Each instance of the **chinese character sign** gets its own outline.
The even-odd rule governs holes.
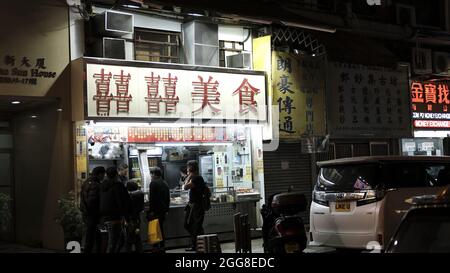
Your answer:
[[[69,50],[70,46],[67,8],[62,5],[42,5],[36,1],[27,1],[27,8],[24,9],[24,1],[11,1],[8,6],[0,9],[1,34],[0,51],[0,96],[25,96],[42,97],[57,93],[64,97],[69,96],[70,82],[66,79],[70,76],[71,56]],[[36,18],[37,14],[41,18]]]
[[[328,84],[330,91],[328,98],[328,118],[330,126],[330,134],[335,137],[406,137],[411,135],[409,109],[408,73],[406,68],[392,69],[380,67],[372,67],[342,63],[330,63],[328,74]],[[430,86],[414,86],[412,93],[412,100],[423,102],[437,100],[437,89]]]
[[[87,117],[98,117],[153,118],[169,118],[235,120],[247,120],[267,122],[267,114],[265,78],[264,72],[253,72],[236,74],[230,73],[200,71],[187,69],[177,69],[142,67],[135,67],[97,64],[87,63],[86,68],[87,92]]]
[[[280,138],[285,139],[298,139],[303,136],[325,135],[325,105],[324,101],[325,79],[324,77],[325,73],[324,59],[320,57],[312,57],[302,56],[281,52],[273,52],[272,78],[273,82],[273,103],[278,106],[279,116],[279,124]]]
[[[450,109],[449,87],[447,82],[428,82],[412,81],[410,88],[412,115],[414,127],[424,129],[446,129],[450,128],[448,121],[450,121]]]

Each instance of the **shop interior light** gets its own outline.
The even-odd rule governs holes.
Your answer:
[[[252,124],[236,123],[238,124],[230,123],[204,123],[206,124],[201,124],[198,126],[207,127],[261,127],[264,125],[260,124]]]
[[[187,15],[197,17],[202,17],[205,15],[203,14],[202,14],[195,12],[189,12],[191,13],[187,13]]]
[[[152,127],[159,127],[174,128],[185,127],[189,127],[196,126],[196,125],[191,123],[187,123],[183,122],[184,123],[173,122],[175,123],[150,123],[149,125]]]
[[[19,101],[13,101],[10,103],[16,105],[22,103]]]
[[[414,133],[414,137],[418,137],[429,138],[445,138],[449,136],[450,135],[450,131],[446,130],[447,131],[415,131]]]
[[[169,146],[173,147],[184,146],[229,146],[233,145],[233,143],[227,142],[188,142],[178,143],[174,143],[168,142],[170,143],[155,143],[155,146],[162,147]]]
[[[123,7],[135,9],[138,9],[142,7],[135,5],[134,5],[123,5]]]
[[[32,116],[29,117],[32,118],[34,119],[38,117],[36,115],[32,115]]]
[[[143,127],[166,128],[171,128],[194,127],[251,127],[262,127],[264,124],[259,124],[229,123],[209,123],[211,122],[201,124],[201,123],[174,122],[170,123],[158,123],[136,122],[99,122],[89,121],[89,126],[100,127]]]
[[[93,122],[89,125],[96,127],[149,127],[150,125],[149,123],[145,122]]]

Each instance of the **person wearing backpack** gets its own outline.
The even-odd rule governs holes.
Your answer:
[[[83,220],[85,227],[85,236],[84,253],[91,253],[95,244],[97,247],[97,252],[100,252],[101,248],[101,234],[98,226],[100,223],[100,190],[101,184],[104,179],[106,171],[104,167],[99,166],[94,168],[89,178],[83,183],[81,188],[80,205],[80,211],[82,212]]]
[[[187,162],[187,172],[188,176],[185,181],[184,188],[185,190],[189,190],[189,202],[185,209],[185,217],[184,226],[186,230],[187,230],[191,237],[191,247],[186,249],[186,251],[196,251],[197,236],[204,234],[203,224],[205,215],[205,211],[209,209],[210,204],[206,198],[209,199],[210,195],[209,190],[202,176],[199,175],[199,169],[198,162],[194,160]]]

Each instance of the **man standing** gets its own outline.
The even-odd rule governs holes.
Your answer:
[[[106,225],[108,232],[108,253],[117,253],[120,249],[120,240],[123,233],[123,226],[127,221],[128,223],[131,210],[131,202],[130,197],[126,189],[118,177],[118,173],[116,167],[111,167],[106,170],[107,179],[101,184],[100,209],[102,220]]]
[[[159,167],[155,167],[150,170],[151,178],[151,182],[149,188],[149,209],[147,217],[149,221],[153,219],[158,219],[163,239],[159,245],[160,251],[164,251],[164,242],[165,236],[163,226],[166,215],[168,213],[170,204],[170,193],[168,185],[162,178],[162,172]]]
[[[83,184],[81,190],[81,194],[80,209],[82,213],[86,229],[85,238],[84,253],[91,253],[94,245],[94,243],[97,247],[97,252],[100,252],[101,246],[101,234],[98,226],[100,222],[100,190],[101,184],[104,179],[105,175],[105,168],[100,166],[94,168],[91,175]]]
[[[124,185],[126,188],[128,181],[128,168],[129,168],[127,164],[123,163],[118,168],[119,179]]]
[[[136,253],[141,253],[143,248],[140,233],[140,222],[141,224],[140,217],[141,213],[144,209],[144,194],[136,182],[129,181],[127,184],[127,189],[131,199],[131,211],[130,220],[127,226],[127,236],[125,244],[127,253],[132,252],[132,247],[134,244]]]
[[[203,206],[203,195],[206,185],[203,178],[199,174],[199,169],[198,162],[194,160],[187,162],[187,170],[188,176],[185,181],[184,189],[189,190],[189,202],[185,209],[185,221],[184,226],[191,236],[191,248],[186,249],[186,251],[196,251],[197,236],[204,234],[203,224],[205,213],[205,209]]]

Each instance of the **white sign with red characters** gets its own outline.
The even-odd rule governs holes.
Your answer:
[[[267,121],[267,114],[265,76],[257,73],[241,74],[217,72],[210,72],[180,69],[136,67],[96,64],[86,63],[87,92],[87,116],[93,118],[103,117],[124,118],[156,118],[238,120]]]

